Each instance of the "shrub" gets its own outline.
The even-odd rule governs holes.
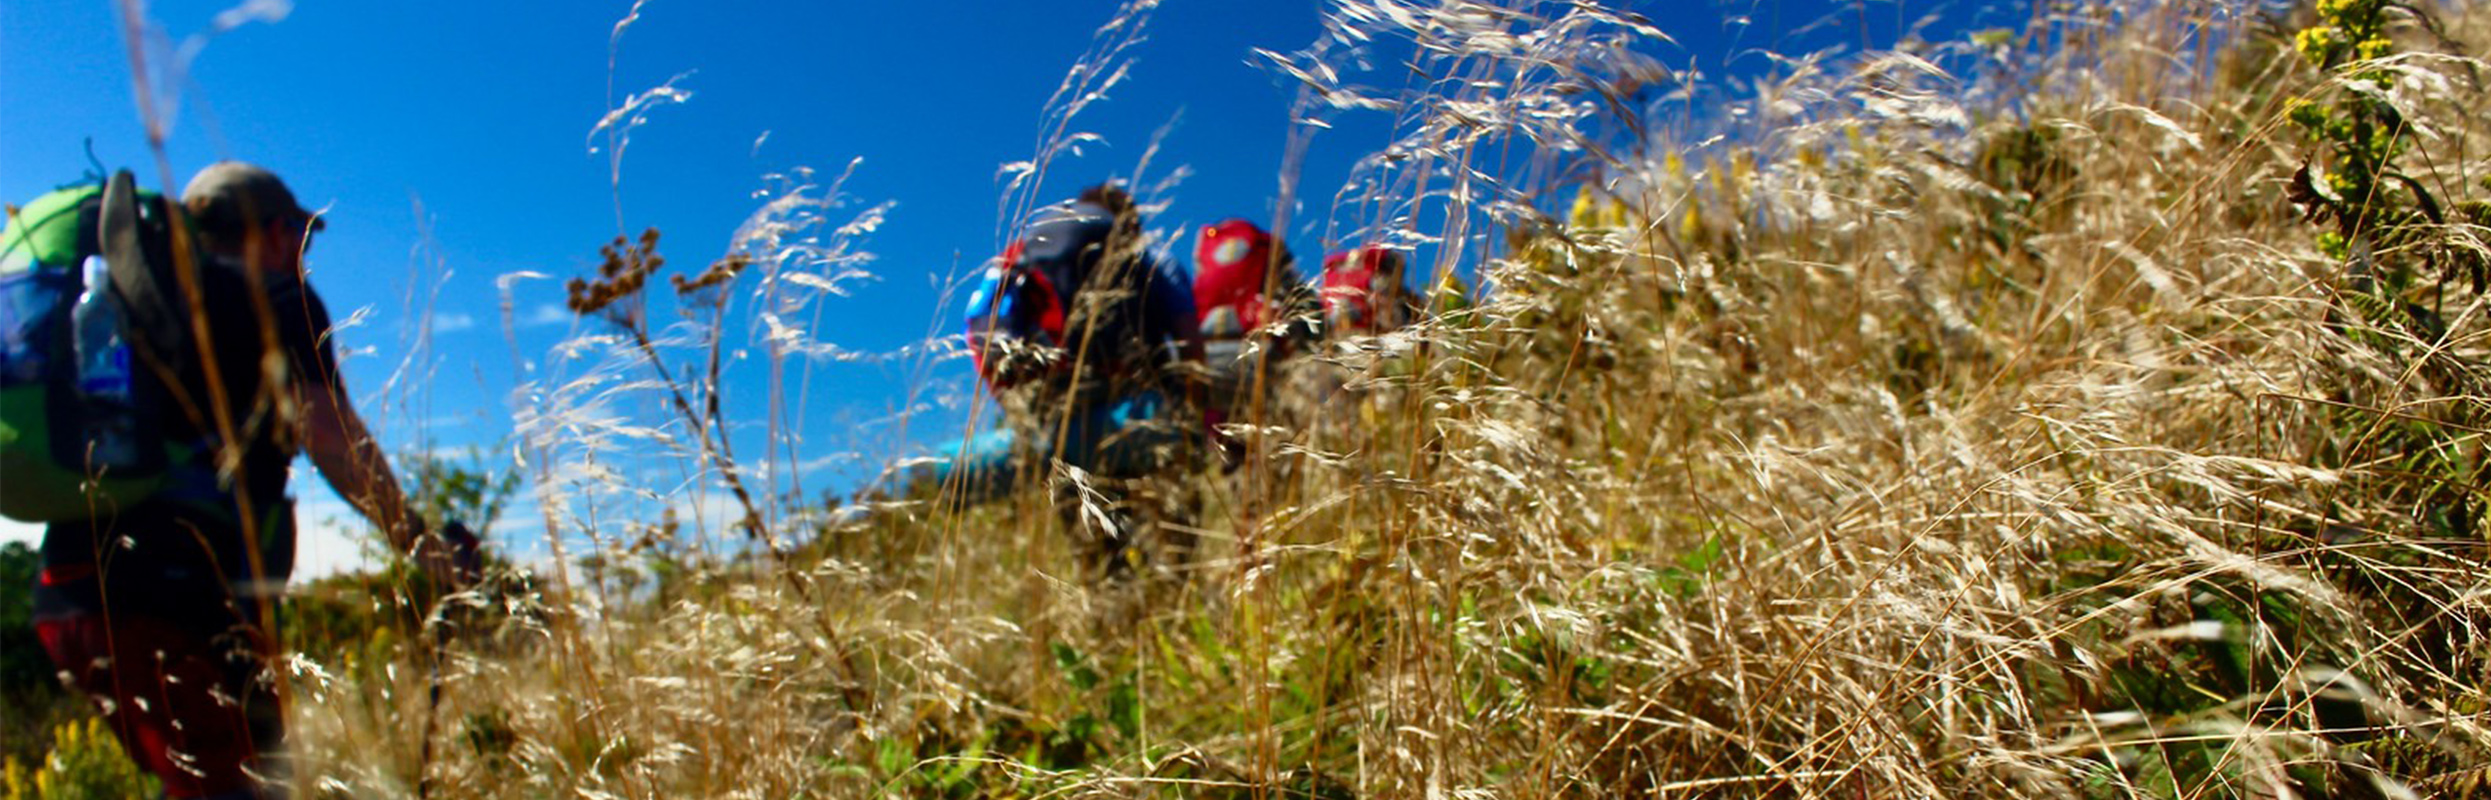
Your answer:
[[[0,800],[124,800],[158,795],[160,783],[133,763],[100,719],[90,718],[65,723],[53,730],[50,751],[32,767],[10,755],[0,766]]]

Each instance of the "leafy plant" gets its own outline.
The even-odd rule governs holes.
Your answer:
[[[461,522],[480,534],[491,532],[521,484],[521,473],[512,469],[497,469],[487,464],[480,452],[472,452],[463,459],[455,459],[420,450],[397,460],[406,475],[408,494],[428,525],[437,528],[452,521]]]
[[[21,542],[0,543],[0,703],[11,711],[0,723],[0,756],[39,759],[56,725],[85,714],[84,701],[64,691],[55,674],[56,670],[34,630],[31,597],[26,588],[34,585],[42,563],[38,550]]]
[[[160,792],[160,783],[130,760],[101,719],[91,718],[66,723],[54,730],[50,751],[37,763],[31,766],[10,755],[0,765],[0,800],[113,800],[153,796]]]

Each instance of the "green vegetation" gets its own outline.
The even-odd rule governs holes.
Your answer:
[[[0,757],[15,762],[38,763],[54,736],[53,728],[76,719],[83,704],[68,696],[54,676],[54,670],[32,625],[32,604],[27,589],[33,586],[41,566],[39,552],[22,542],[0,543],[0,704],[11,711],[0,723]]]
[[[100,719],[91,718],[63,723],[53,731],[45,757],[39,762],[22,762],[13,754],[0,763],[0,800],[106,800],[155,796],[160,788],[155,778],[144,773],[126,756]]]

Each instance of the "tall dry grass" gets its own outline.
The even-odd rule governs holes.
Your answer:
[[[1258,448],[1242,479],[1172,476],[1206,544],[1180,577],[1101,586],[1080,581],[1041,488],[984,506],[902,501],[846,526],[786,497],[781,449],[734,463],[716,393],[753,390],[703,377],[737,303],[772,314],[771,341],[804,342],[785,274],[833,275],[870,225],[827,225],[828,203],[775,204],[735,253],[766,269],[711,286],[717,315],[671,328],[602,308],[564,353],[579,372],[522,393],[520,429],[552,543],[577,545],[538,594],[493,596],[524,612],[446,647],[436,703],[420,638],[293,664],[306,794],[408,795],[422,771],[436,796],[1962,797],[2473,796],[2491,759],[2491,583],[2482,518],[2483,296],[2460,280],[2433,287],[2444,330],[2427,339],[2350,312],[2348,264],[2323,256],[2285,190],[2318,149],[2283,120],[2288,100],[2342,90],[2289,51],[2296,20],[2185,0],[2055,6],[2022,28],[1892,51],[1788,55],[1763,77],[1716,85],[1660,66],[1667,30],[1598,5],[1355,2],[1336,4],[1315,47],[1264,57],[1308,86],[1300,115],[1392,114],[1398,136],[1328,202],[1333,239],[1426,246],[1438,294],[1467,274],[1491,287],[1477,305],[1385,337],[1335,341],[1323,355],[1359,393],[1320,421],[1281,413],[1235,430]],[[2433,7],[2443,30],[2404,25],[2393,103],[2415,132],[2402,166],[2456,203],[2484,199],[2483,11]],[[708,553],[650,512],[683,491],[724,492],[729,469],[749,469],[756,549]],[[1122,10],[1047,119],[1029,181],[1078,138],[1077,105],[1114,76],[1151,3]],[[2480,247],[2487,220],[2476,205],[2432,232],[2446,248]],[[652,455],[678,469],[658,482],[599,465]],[[1373,73],[1360,60],[1393,47],[1409,57]],[[1015,183],[1002,208],[1025,210],[1036,193]]]

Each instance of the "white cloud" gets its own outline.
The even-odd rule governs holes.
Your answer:
[[[468,330],[476,327],[477,321],[473,315],[462,312],[436,312],[430,316],[429,327],[433,333],[450,333]]]
[[[683,536],[690,537],[706,535],[714,541],[730,541],[740,539],[743,533],[736,526],[743,518],[742,508],[728,491],[717,489],[707,491],[682,493],[672,504]]]
[[[566,324],[575,319],[574,315],[563,306],[546,302],[534,307],[519,318],[517,322],[520,327],[542,327]]]
[[[39,546],[44,534],[44,525],[20,522],[12,519],[0,518],[0,542],[23,542],[31,546]],[[0,591],[15,591],[24,587],[0,587]]]
[[[297,535],[294,580],[300,582],[340,573],[377,569],[381,564],[368,549],[367,524],[355,510],[323,485],[319,485],[296,502]]]

